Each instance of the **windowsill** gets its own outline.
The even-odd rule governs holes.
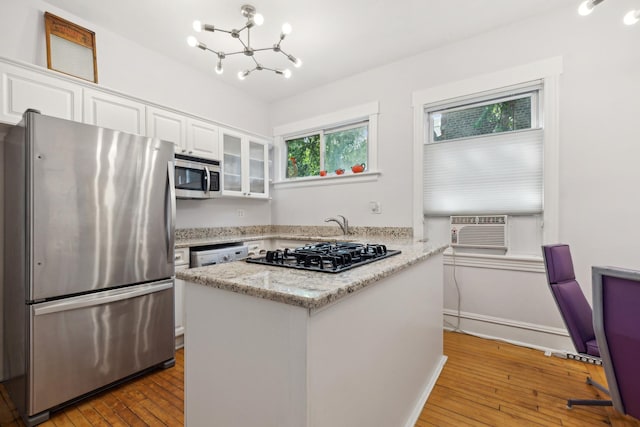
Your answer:
[[[542,256],[518,255],[498,255],[490,254],[468,253],[456,251],[454,254],[449,247],[444,253],[444,265],[461,267],[487,268],[491,269],[521,271],[528,272],[544,273],[545,269]]]
[[[290,188],[314,186],[329,185],[358,183],[359,182],[370,182],[378,180],[378,177],[383,173],[380,171],[366,171],[368,172],[354,173],[346,172],[342,175],[315,176],[277,181],[273,183],[274,187],[281,188]]]

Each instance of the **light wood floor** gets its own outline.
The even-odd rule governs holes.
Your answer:
[[[618,414],[613,408],[597,407],[575,407],[571,410],[566,409],[566,398],[601,398],[600,393],[594,388],[585,384],[587,374],[602,384],[606,383],[602,368],[575,361],[545,356],[542,352],[447,331],[444,338],[444,351],[448,359],[443,371],[415,427],[440,426],[586,426],[640,427],[640,421]],[[89,399],[55,414],[43,427],[60,426],[182,426],[184,422],[184,389],[183,385],[184,365],[184,354],[181,349],[176,355],[176,366],[166,370],[158,371]],[[0,426],[22,426],[4,389],[0,385]]]
[[[62,426],[67,427],[102,426],[184,426],[184,349],[176,352],[176,365],[168,369],[155,371],[142,377],[78,403],[52,415],[50,420],[40,425],[44,427]],[[0,426],[23,427],[24,423],[19,418],[3,386],[0,385],[1,398],[0,403]]]
[[[415,427],[438,426],[589,426],[640,427],[640,421],[619,414],[612,407],[593,407],[575,406],[570,410],[566,408],[566,398],[600,399],[607,396],[585,383],[587,375],[606,387],[606,381],[602,367],[571,360],[545,356],[543,352],[461,334],[449,332],[444,335],[444,352],[448,360],[417,422]]]

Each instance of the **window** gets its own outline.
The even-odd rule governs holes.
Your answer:
[[[340,174],[340,171],[351,171],[351,166],[363,164],[366,166],[368,159],[368,133],[369,125],[368,120],[336,128],[321,130],[315,133],[285,139],[287,164],[285,177],[290,179],[304,177],[319,176],[322,172],[328,174]]]
[[[424,215],[442,215],[487,213],[500,214],[533,214],[542,212],[543,188],[543,134],[540,122],[539,100],[541,87],[520,88],[516,93],[500,93],[480,99],[473,99],[455,104],[427,108],[425,112],[428,126],[424,150]]]

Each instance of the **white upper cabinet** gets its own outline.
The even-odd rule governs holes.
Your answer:
[[[84,104],[84,108],[83,122],[107,128],[140,135],[146,135],[145,122],[145,105],[127,98],[92,89],[85,88],[83,98]]]
[[[205,120],[171,109],[156,105],[58,73],[39,67],[0,57],[0,123],[17,124],[26,109],[37,109],[43,114],[135,134],[158,138],[175,143],[175,153],[214,160],[227,160],[229,165],[225,172],[227,176],[224,194],[234,196],[268,197],[268,141],[254,138],[245,133],[224,129],[214,122]],[[223,154],[223,138],[227,138]]]
[[[219,127],[211,123],[195,119],[187,119],[187,136],[186,140],[187,146],[187,154],[199,157],[216,160],[220,160]]]
[[[166,110],[155,107],[146,106],[146,135],[150,137],[154,137],[174,143],[176,146],[175,153],[186,153],[186,146],[187,120],[185,116]]]
[[[0,62],[0,73],[1,77],[0,98],[2,102],[0,113],[0,122],[15,124],[20,121],[25,110],[30,109],[38,110],[43,114],[60,118],[77,121],[82,121],[82,88],[75,84],[61,80],[38,71],[34,71],[12,64]]]
[[[220,133],[220,138],[222,142],[222,192],[224,196],[267,198],[269,194],[268,175],[268,142],[241,133],[221,128]]]
[[[218,160],[220,159],[218,138],[219,140],[219,130],[217,126],[209,122],[190,118],[186,116],[167,110],[151,106],[147,106],[146,113],[146,118],[147,136],[155,137],[172,142],[176,145],[175,153],[190,156]]]

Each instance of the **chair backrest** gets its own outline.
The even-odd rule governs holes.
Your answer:
[[[614,407],[622,413],[631,415],[640,419],[640,271],[629,270],[610,267],[592,267],[594,315],[594,327],[597,339],[599,343],[608,386]]]
[[[578,353],[588,354],[596,357],[600,356],[593,329],[592,310],[578,283],[575,278],[574,270],[569,246],[565,244],[542,245],[543,254],[549,287],[574,345]]]

